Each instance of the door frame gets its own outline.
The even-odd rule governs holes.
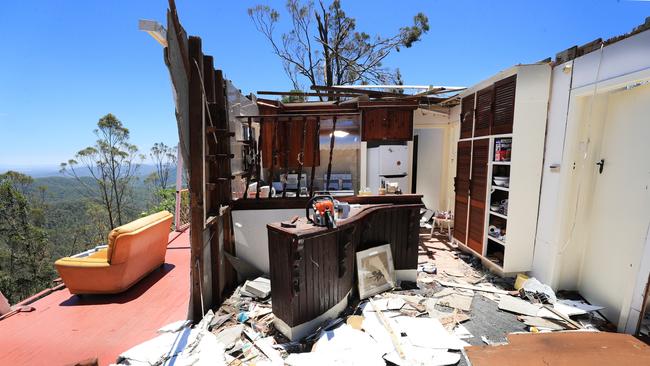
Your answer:
[[[566,287],[577,286],[580,281],[576,282],[569,277],[579,275],[582,271],[582,263],[586,246],[583,232],[589,229],[589,220],[585,218],[584,201],[592,197],[593,190],[575,206],[576,213],[573,208],[576,191],[580,185],[592,185],[596,182],[589,175],[588,169],[581,170],[579,166],[582,140],[585,136],[583,129],[587,118],[583,103],[589,103],[589,98],[599,98],[615,90],[638,83],[650,83],[650,68],[601,81],[595,81],[571,90],[569,94],[570,103],[568,107],[563,158],[560,182],[561,187],[558,196],[559,202],[565,201],[569,203],[557,207],[556,221],[559,225],[556,234],[556,256],[553,260],[558,262],[551,283],[554,287],[562,286]],[[637,317],[629,318],[634,312],[632,298],[643,297],[644,286],[640,286],[640,280],[644,285],[649,273],[642,273],[646,267],[650,266],[650,253],[647,253],[650,242],[650,238],[646,237],[645,250],[638,267],[639,272],[635,278],[631,278],[636,284],[623,301],[619,317],[618,328],[619,332],[633,333],[636,328]],[[588,146],[586,162],[590,162],[595,159],[599,152],[602,143],[601,136],[603,131],[593,131],[587,134],[590,138],[595,136],[599,139],[595,146]],[[571,266],[575,266],[576,260],[580,263],[577,273],[563,273]],[[570,252],[573,246],[581,246],[581,250]]]

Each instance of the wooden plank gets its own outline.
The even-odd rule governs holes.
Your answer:
[[[251,171],[252,167],[251,164],[247,163],[248,166],[247,173],[244,177],[245,178],[244,182],[245,186],[245,189],[243,195],[243,200],[248,199],[248,192],[250,183]],[[249,130],[252,131],[252,125],[251,118],[248,118],[247,123]],[[250,153],[250,149],[254,148],[250,145],[248,152],[249,155]],[[252,138],[252,134],[251,136],[248,138]]]
[[[469,346],[465,350],[472,365],[494,366],[521,365],[535,366],[564,365],[584,366],[589,365],[650,365],[650,347],[631,335],[605,332],[550,332],[552,333],[508,334],[508,344],[497,346]]]
[[[200,72],[203,61],[200,38],[190,36],[188,42],[190,71],[189,90],[189,133],[190,137],[189,154],[189,178],[190,200],[190,245],[191,249],[190,262],[191,289],[189,319],[196,321],[202,319],[201,296],[201,279],[203,257],[202,236],[205,218],[204,209],[203,159],[204,153],[203,149],[204,135],[204,102],[201,84]]]
[[[329,192],[329,187],[331,175],[332,162],[333,156],[333,151],[335,143],[335,133],[337,121],[337,117],[335,115],[333,118],[332,132],[331,133],[330,142],[329,157],[327,170],[326,181],[324,186],[324,190]]]
[[[356,97],[364,94],[360,93],[345,93],[341,92],[341,93],[330,92],[326,93],[312,92],[294,92],[264,91],[257,91],[256,94],[261,95],[268,95],[291,96],[305,96],[328,97]]]
[[[314,140],[313,157],[312,161],[316,163],[317,154],[320,154],[319,142],[320,134],[320,115],[316,119],[316,131],[314,135]],[[314,189],[315,171],[316,165],[315,163],[312,165],[310,181],[309,195],[312,196],[314,195]]]
[[[289,140],[289,128],[282,128],[283,132],[284,150],[283,154],[284,158],[284,179],[282,179],[282,185],[283,189],[282,196],[284,199],[286,196],[286,189],[287,177],[289,170],[289,155],[290,147],[287,143]]]
[[[203,303],[210,307],[221,302],[220,286],[219,286],[221,259],[223,255],[220,248],[222,236],[218,235],[219,225],[209,225],[205,224],[210,233],[209,238],[210,255],[211,259],[209,264],[204,263],[204,268],[209,266],[210,270],[210,283],[212,298],[208,299],[204,296]],[[205,97],[207,102],[206,115],[206,124],[210,127],[216,127],[217,106],[215,98],[215,74],[213,64],[213,58],[210,56],[203,56],[203,78]],[[218,154],[218,138],[214,135],[206,134],[204,137],[206,145],[204,164],[205,174],[207,178],[208,182],[214,182],[220,178],[219,165],[219,161],[214,161],[206,158],[212,154]],[[219,190],[206,189],[205,212],[218,212],[220,204]]]
[[[322,113],[318,113],[318,111],[314,111],[314,113],[302,113],[290,114],[292,113],[278,114],[274,115],[274,117],[279,118],[285,118],[290,119],[288,118],[311,117],[318,117],[318,116],[322,117],[345,116],[356,116],[360,115],[360,112],[354,112],[350,113],[346,112],[340,113],[334,112]],[[256,120],[262,118],[270,117],[268,115],[252,115],[248,116],[234,116],[239,119],[245,118],[252,118]]]
[[[222,70],[215,70],[215,103],[217,107],[217,112],[215,124],[220,129],[227,131],[227,134],[218,139],[219,143],[217,147],[217,153],[226,154],[231,154],[231,150],[230,137],[234,137],[234,132],[230,132],[230,126],[228,118],[228,111],[226,93],[226,86]],[[219,198],[219,205],[229,205],[232,201],[232,188],[231,179],[221,187]],[[231,160],[227,159],[219,162],[217,169],[220,177],[232,177],[232,171]]]
[[[307,118],[303,116],[302,125],[302,130],[300,142],[300,150],[298,158],[298,162],[299,166],[298,171],[298,175],[297,192],[296,196],[300,196],[301,185],[304,160],[305,145],[306,141],[307,122]]]
[[[262,132],[262,126],[264,119],[260,119],[260,131],[256,148],[255,158],[256,166],[257,183],[256,188],[256,199],[260,199],[260,192],[262,180],[262,174],[261,159],[262,149],[264,141],[263,137],[264,135]],[[269,182],[269,196],[270,194],[270,189],[272,185]]]
[[[271,159],[270,163],[269,176],[270,188],[272,188],[275,174],[274,168],[277,163],[278,154],[277,153],[277,149],[278,127],[277,118],[274,118],[269,126],[272,126],[271,143]]]

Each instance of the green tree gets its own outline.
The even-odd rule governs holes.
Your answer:
[[[151,176],[153,183],[159,188],[164,190],[168,188],[170,173],[171,169],[177,164],[177,148],[168,146],[162,142],[158,143],[155,143],[151,149],[149,154],[154,164],[156,170]]]
[[[135,215],[132,205],[132,187],[143,156],[139,155],[137,146],[130,143],[130,132],[113,114],[108,114],[99,119],[94,133],[97,137],[95,145],[87,147],[77,153],[73,159],[61,164],[61,172],[76,179],[83,187],[81,193],[103,207],[107,213],[109,225],[111,229],[122,224]],[[91,178],[90,182],[81,175],[79,168],[88,173]]]
[[[16,302],[48,286],[55,274],[51,261],[49,244],[45,230],[35,225],[33,221],[33,212],[27,199],[20,189],[27,188],[23,184],[25,180],[16,180],[14,174],[2,174],[0,178],[0,288],[11,302]]]
[[[258,31],[262,33],[270,43],[273,51],[282,61],[285,72],[291,80],[294,89],[303,89],[301,81],[305,79],[312,85],[324,84],[328,86],[361,83],[376,83],[380,84],[393,83],[401,84],[399,71],[386,68],[383,64],[384,59],[393,51],[400,51],[401,47],[409,48],[422,37],[429,29],[428,17],[421,12],[413,17],[413,25],[400,28],[397,33],[390,37],[374,36],[356,30],[356,20],[346,15],[341,6],[340,0],[335,0],[327,7],[322,0],[315,7],[313,1],[287,0],[286,9],[290,16],[289,32],[277,36],[276,27],[280,18],[280,12],[266,5],[261,5],[248,9],[248,13]]]

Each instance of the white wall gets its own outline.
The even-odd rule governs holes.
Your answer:
[[[446,202],[440,202],[442,185],[442,168],[443,164],[444,138],[444,129],[436,128],[431,128],[427,129],[416,129],[413,134],[418,135],[417,172],[416,193],[423,195],[423,202],[427,208],[435,210],[442,210],[446,209]]]
[[[417,193],[425,195],[423,199],[428,208],[440,210],[448,210],[453,209],[454,191],[453,182],[456,166],[456,147],[459,136],[459,124],[460,106],[455,106],[447,113],[434,112],[422,109],[414,110],[414,133],[419,135],[418,172]]]
[[[532,274],[556,289],[580,289],[586,293],[592,292],[593,286],[589,271],[583,271],[582,266],[592,253],[589,249],[590,210],[592,206],[592,192],[594,185],[593,164],[600,148],[602,117],[606,111],[600,109],[608,104],[601,99],[606,98],[606,92],[640,82],[650,81],[650,32],[646,31],[586,55],[566,64],[556,66],[553,75],[546,143],[538,228]],[[620,312],[620,320],[624,323],[630,310],[639,309],[640,295],[647,279],[650,255],[638,253],[643,258],[636,273],[625,280],[636,284],[633,294],[623,296],[632,299],[631,307],[628,301],[623,301],[609,312]],[[633,311],[628,322],[619,325],[619,330],[630,330],[634,315]],[[605,265],[601,269],[613,274],[622,272],[623,268],[611,268]],[[618,243],[611,250],[626,250],[625,243]],[[560,162],[560,171],[551,171],[549,165]],[[650,106],[647,106],[647,115],[650,115]],[[599,94],[593,99],[596,90]]]
[[[557,285],[554,273],[556,260],[555,259],[557,245],[556,228],[558,224],[556,213],[560,205],[559,199],[560,173],[561,169],[572,169],[568,166],[562,167],[561,164],[564,151],[564,135],[566,126],[570,87],[571,87],[573,60],[552,69],[551,84],[545,146],[545,151],[543,167],[536,241],[533,262],[532,275],[544,283],[553,286]],[[556,166],[553,170],[550,166]]]
[[[235,236],[235,244],[236,256],[252,265],[267,274],[269,273],[269,264],[268,235],[266,225],[270,223],[285,221],[296,215],[301,217],[305,215],[305,209],[275,209],[271,210],[236,210],[232,212]]]

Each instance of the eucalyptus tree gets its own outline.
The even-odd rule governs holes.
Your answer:
[[[313,1],[287,0],[286,9],[290,18],[287,22],[288,32],[278,35],[276,28],[280,20],[280,12],[267,5],[259,5],[248,9],[248,13],[258,31],[262,33],[269,42],[275,55],[281,59],[285,72],[292,82],[294,89],[303,90],[303,81],[307,81],[310,85],[324,85],[328,86],[361,83],[366,84],[372,83],[383,84],[392,83],[401,84],[401,77],[398,69],[391,69],[384,66],[383,62],[391,52],[410,47],[421,39],[422,35],[430,30],[427,16],[420,12],[414,16],[412,25],[403,26],[395,33],[389,36],[371,35],[356,29],[357,23],[355,19],[346,15],[339,0],[334,0],[328,6],[321,0],[316,6]]]
[[[80,184],[80,191],[84,196],[101,205],[106,211],[111,229],[124,223],[130,218],[129,209],[133,199],[132,190],[143,156],[139,154],[137,146],[130,143],[130,132],[115,115],[109,113],[98,120],[97,128],[93,131],[97,138],[96,143],[77,152],[73,158],[61,164],[61,172],[76,179]]]

